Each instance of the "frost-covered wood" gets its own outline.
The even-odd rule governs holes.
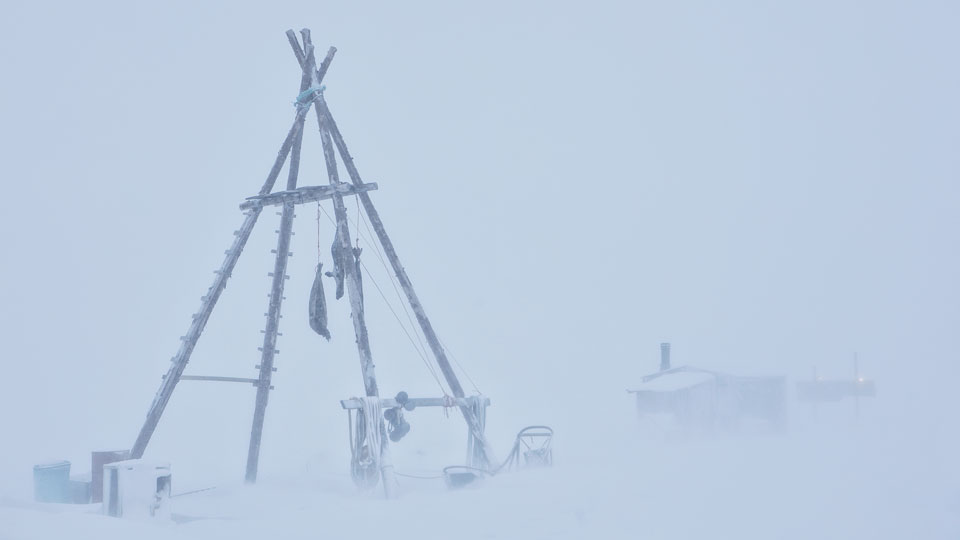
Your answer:
[[[193,317],[187,332],[181,339],[181,344],[176,354],[171,360],[171,365],[147,413],[145,421],[131,450],[131,458],[141,458],[173,392],[180,379],[201,334],[234,268],[259,217],[263,206],[256,206],[249,209],[242,225],[235,235],[234,242],[226,252],[226,258],[216,273],[215,280],[201,300],[201,307]],[[271,192],[283,166],[295,142],[301,136],[304,122],[310,107],[298,107],[294,121],[262,186],[258,194],[263,197]],[[322,72],[311,67],[302,78],[302,83],[308,80],[318,87],[336,51],[332,47],[324,61]]]
[[[420,407],[430,407],[471,406],[477,396],[469,396],[471,397],[453,398],[409,398],[402,404],[398,402],[395,398],[381,398],[381,404],[384,409],[395,408],[405,406],[412,409]],[[342,408],[348,410],[362,408],[362,401],[358,398],[351,398],[340,401]],[[482,396],[482,402],[483,406],[490,406],[490,398]]]
[[[274,368],[274,362],[277,351],[276,342],[285,283],[287,278],[286,269],[290,253],[289,246],[295,212],[295,204],[285,203],[282,209],[274,269],[263,344],[261,348],[261,357],[254,414],[249,445],[246,472],[246,481],[251,483],[256,481],[262,432]],[[288,192],[295,190],[298,179],[303,127],[305,116],[298,116],[301,128],[297,130],[291,149],[291,156],[286,187]],[[301,79],[301,90],[307,88],[315,79],[313,60],[311,55],[305,65]],[[298,106],[298,111],[309,110],[310,102],[303,106]]]
[[[198,340],[240,256],[259,217],[262,207],[255,207],[248,211],[241,227],[235,234],[235,238],[224,260],[216,274],[215,280],[201,300],[201,307],[193,317],[187,332],[181,339],[181,344],[176,354],[171,360],[171,365],[149,409],[144,423],[131,450],[131,457],[135,459],[141,457],[190,358]],[[259,192],[261,196],[270,193],[289,154],[298,133],[302,131],[307,110],[302,109],[297,111],[294,121],[279,151],[276,159],[264,183]]]
[[[334,250],[340,254],[339,260],[344,272],[344,279],[351,308],[351,312],[361,364],[362,374],[366,396],[378,396],[378,391],[366,325],[358,275],[359,269],[354,258],[344,255],[352,252],[351,239],[345,205],[341,194],[335,190],[332,197],[337,231],[338,244]],[[321,121],[320,126],[321,141],[330,185],[335,186],[340,184],[337,164],[332,141],[325,125]],[[310,53],[306,55],[309,60]]]
[[[243,210],[268,206],[279,206],[285,204],[292,204],[296,205],[330,199],[335,191],[343,195],[354,195],[360,192],[378,189],[377,183],[368,183],[361,186],[357,186],[350,184],[343,183],[336,186],[307,186],[291,190],[276,192],[267,195],[250,197],[239,206]]]
[[[339,242],[340,261],[344,270],[344,279],[351,307],[351,312],[359,355],[366,396],[371,397],[379,396],[365,320],[360,277],[360,269],[356,258],[346,255],[352,253],[348,221],[342,195],[335,191],[332,198]],[[328,127],[324,123],[318,113],[318,121],[324,158],[330,184],[337,187],[340,183],[336,159]],[[384,440],[379,448],[380,456],[379,463],[385,495],[391,498],[394,487],[394,478],[388,443]],[[314,69],[313,47],[308,28],[301,31],[305,56],[304,71],[312,76],[311,87],[318,87],[321,74]],[[383,420],[378,417],[378,430]],[[316,96],[317,101],[322,99],[322,93]]]
[[[464,397],[465,393],[428,318],[422,305],[387,233],[380,217],[370,198],[364,191],[358,195],[366,213],[413,311],[447,384],[455,397]],[[340,154],[351,180],[356,187],[364,184],[336,124],[322,95],[315,102],[316,113],[327,126]],[[485,437],[479,420],[468,407],[463,406],[459,409],[483,452],[488,465],[494,463],[493,452]]]
[[[259,383],[259,379],[216,376],[202,376],[184,375],[180,377],[182,381],[186,380],[205,381],[228,382],[234,382],[251,384],[255,385]]]
[[[131,454],[135,457],[141,456],[178,381],[182,379],[192,380],[251,383],[258,389],[248,454],[246,477],[249,482],[256,480],[260,445],[274,364],[284,290],[295,207],[299,204],[327,199],[332,199],[337,230],[332,249],[336,273],[342,276],[342,287],[348,295],[364,383],[367,409],[373,410],[385,405],[398,406],[396,400],[380,401],[365,319],[359,256],[361,251],[352,245],[344,196],[361,195],[361,201],[443,373],[453,397],[413,399],[406,403],[408,407],[429,406],[458,406],[466,419],[471,437],[471,448],[476,448],[479,459],[473,463],[481,467],[494,461],[483,434],[483,415],[489,400],[476,396],[467,398],[425,313],[367,192],[376,189],[376,184],[363,183],[323,97],[321,82],[337,49],[330,47],[321,65],[317,65],[309,30],[301,30],[303,48],[293,32],[286,33],[302,70],[294,122],[260,192],[240,205],[247,215],[215,279],[191,325],[151,407]],[[281,206],[281,219],[267,312],[258,378],[254,379],[207,376],[183,376],[184,369],[215,304],[223,290],[262,210],[265,206]],[[329,185],[297,188],[300,154],[305,117],[312,106],[317,106],[316,112]],[[311,306],[311,326],[323,336],[326,312],[321,279],[322,267],[318,266]],[[378,446],[378,467],[388,498],[395,485],[387,440]],[[286,190],[270,193],[288,156],[290,164]],[[352,182],[340,182],[336,155],[339,150]],[[379,434],[383,426],[383,415],[373,414],[369,426]]]

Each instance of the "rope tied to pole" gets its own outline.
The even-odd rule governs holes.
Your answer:
[[[394,279],[390,279],[400,301],[400,305],[406,313],[407,319],[411,325],[410,329],[403,323],[393,305],[363,261],[358,260],[361,270],[366,273],[367,277],[376,288],[380,296],[411,344],[413,349],[420,358],[442,393],[446,394],[447,392],[435,370],[428,359],[426,349],[420,338],[415,326],[397,287]],[[376,242],[364,236],[358,225],[355,221],[354,226],[358,231],[358,238],[370,245],[374,246],[374,250],[387,272],[388,277],[392,277]],[[325,208],[322,207],[318,200],[318,236],[319,234],[319,223],[320,211],[335,228],[336,224]],[[330,277],[335,277],[334,273],[328,272],[324,275]],[[366,222],[362,219],[363,213],[360,213],[361,219],[366,226]],[[318,237],[318,254],[320,249]]]
[[[320,97],[321,97],[325,89],[325,84],[317,87],[311,87],[298,94],[294,103],[294,106],[300,109],[307,107]]]
[[[376,396],[361,397],[361,409],[357,411],[356,428],[351,435],[351,475],[358,486],[365,489],[370,489],[377,485],[379,478],[383,448],[383,427],[382,422],[383,412],[380,399]]]

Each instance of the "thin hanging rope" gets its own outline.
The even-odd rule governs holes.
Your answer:
[[[437,384],[444,395],[448,394],[434,368],[430,363],[426,356],[417,346],[417,344],[389,301],[374,277],[362,260],[358,260],[360,266],[376,289],[399,325]],[[325,217],[335,226],[335,222],[322,206],[318,205]]]
[[[361,266],[366,274],[371,283],[373,283],[375,287],[398,323],[406,335],[413,346],[438,385],[442,393],[446,394],[447,392],[444,388],[439,377],[433,367],[429,362],[427,358],[416,349],[416,345],[412,337],[404,325],[391,304],[390,304],[382,290],[365,265],[363,261],[359,261]]]
[[[355,225],[355,228],[358,232],[356,243],[358,248],[360,243],[360,230],[356,223],[358,223],[360,219],[360,204],[359,197],[353,197],[356,201],[357,205],[357,217]]]
[[[387,265],[384,255],[378,242],[369,241],[374,247],[374,251],[388,276],[391,284],[409,323],[413,329],[421,348],[426,355],[427,347],[422,338],[421,333],[417,331],[419,327],[413,320],[406,300],[400,292],[395,274]],[[365,217],[361,213],[361,219],[370,237],[375,237]]]
[[[363,235],[363,230],[355,224],[359,236],[363,238],[366,243],[373,246],[375,255],[376,255],[385,271],[408,321],[419,344],[421,353],[425,356],[429,356],[426,345],[418,330],[418,326],[412,319],[406,299],[402,296],[399,290],[396,278],[391,270],[388,268],[378,241],[373,240],[376,238],[370,229],[364,214],[360,213],[359,215],[368,233],[367,237]]]
[[[483,394],[464,367],[462,366],[453,352],[442,340],[439,336],[437,338],[443,348],[450,356],[463,374],[468,380],[478,394]]]
[[[374,245],[374,251],[390,279],[391,283],[403,309],[408,321],[413,328],[421,347],[426,355],[426,346],[421,338],[421,334],[415,330],[419,327],[413,321],[406,302],[401,294],[398,286],[397,279],[393,272],[388,267],[378,241],[367,240],[368,243]],[[470,375],[455,356],[453,352],[438,336],[437,338],[444,350],[449,353],[451,357],[462,373],[468,380],[477,393],[482,393]],[[359,197],[358,200],[358,215],[370,237],[374,237],[367,220],[364,216],[364,214],[359,212]],[[362,230],[357,226],[358,233],[362,235]]]

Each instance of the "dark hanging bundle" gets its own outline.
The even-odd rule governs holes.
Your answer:
[[[384,417],[387,422],[388,435],[391,441],[397,442],[403,438],[410,430],[410,425],[404,418],[402,408],[407,408],[408,398],[408,394],[404,391],[400,391],[395,398],[401,408],[389,408],[384,410]],[[413,410],[412,406],[407,410]]]
[[[328,340],[331,336],[327,327],[327,313],[325,295],[322,280],[323,275],[322,268],[322,264],[318,264],[314,283],[311,290],[309,302],[309,320],[310,326],[314,331]]]
[[[331,249],[331,253],[333,260],[333,273],[327,272],[326,275],[335,278],[336,284],[336,291],[335,298],[339,300],[344,295],[344,267],[342,253],[342,249],[340,243],[339,227],[338,226]]]
[[[363,306],[363,296],[362,273],[360,270],[360,256],[362,252],[361,248],[357,247],[352,250],[355,265],[353,267],[356,273],[356,282],[358,286],[359,290],[360,302]]]

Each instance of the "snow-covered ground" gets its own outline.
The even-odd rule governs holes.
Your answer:
[[[313,464],[300,475],[266,477],[253,487],[228,481],[215,489],[172,499],[176,523],[139,522],[100,516],[98,506],[39,505],[25,501],[27,494],[0,500],[0,539],[11,540],[63,538],[137,539],[198,538],[384,538],[545,539],[626,538],[849,539],[960,538],[960,469],[949,447],[937,447],[943,435],[864,426],[845,429],[810,427],[778,435],[694,436],[654,429],[632,420],[618,427],[605,421],[578,434],[558,434],[555,467],[502,474],[474,487],[450,492],[441,481],[400,478],[399,498],[384,501],[379,492],[356,493],[341,463]],[[423,475],[426,470],[406,470]]]
[[[960,333],[960,160],[959,2],[755,2],[519,2],[508,0],[477,2],[226,2],[105,0],[77,2],[6,2],[0,20],[0,157],[6,205],[0,215],[0,375],[0,540],[41,539],[531,538],[836,539],[960,539],[960,432],[957,427]],[[334,229],[309,206],[297,207],[276,366],[255,487],[242,484],[255,395],[250,384],[184,382],[177,387],[144,457],[171,462],[174,494],[216,488],[172,499],[177,523],[145,523],[102,517],[96,507],[35,505],[32,500],[31,467],[49,458],[70,460],[79,475],[89,470],[90,451],[130,448],[166,369],[243,218],[237,206],[260,187],[292,122],[301,76],[283,31],[311,27],[318,52],[337,46],[324,95],[365,180],[380,185],[372,197],[420,298],[467,388],[492,398],[486,432],[502,453],[525,424],[548,424],[556,430],[554,468],[500,475],[471,490],[447,491],[441,481],[401,478],[398,499],[356,492],[348,477],[347,423],[337,401],[363,391],[348,302],[329,300],[329,343],[309,329],[307,302],[319,258],[329,270]],[[629,389],[659,367],[658,342],[671,341],[675,364],[735,374],[787,376],[791,414],[784,433],[695,436],[637,419]],[[278,219],[265,211],[187,367],[187,375],[256,377]],[[365,311],[381,394],[439,398],[444,393],[394,297],[389,270],[363,232]],[[391,449],[398,472],[428,476],[463,460],[463,421],[435,410],[411,413],[411,434]],[[861,374],[877,382],[877,397],[861,403],[859,423],[849,402],[813,409],[798,407],[792,391],[798,380],[852,378],[854,354]],[[304,132],[299,186],[328,182],[315,117]]]

